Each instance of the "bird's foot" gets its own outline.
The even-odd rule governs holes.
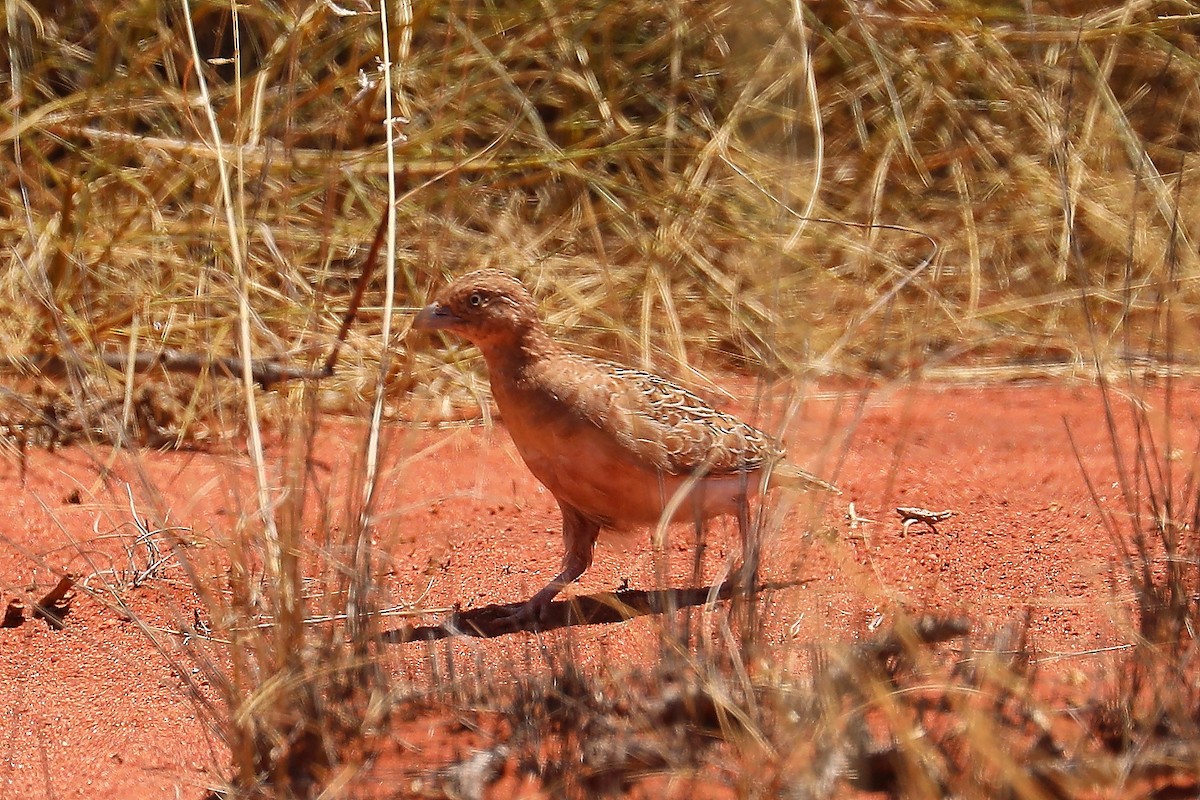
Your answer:
[[[514,607],[510,607],[499,613],[493,620],[493,631],[507,633],[525,630],[536,630],[544,619],[549,603],[536,603],[531,600]]]

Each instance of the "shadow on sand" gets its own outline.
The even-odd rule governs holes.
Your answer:
[[[523,631],[548,631],[571,626],[610,624],[626,621],[640,616],[657,615],[682,608],[700,606],[730,599],[735,591],[734,582],[728,581],[709,587],[657,590],[622,590],[592,594],[550,604],[540,620],[517,623],[512,616],[523,604],[494,604],[456,612],[439,625],[411,625],[384,632],[382,638],[385,643],[401,643],[438,640],[453,636],[488,638]],[[805,585],[807,579],[761,584],[758,593]]]

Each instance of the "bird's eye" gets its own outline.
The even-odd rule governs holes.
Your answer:
[[[473,308],[479,308],[483,303],[483,298],[481,294],[477,292],[474,292],[468,298],[468,304]]]

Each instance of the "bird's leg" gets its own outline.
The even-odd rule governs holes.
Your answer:
[[[737,520],[740,539],[743,551],[743,561],[740,578],[742,590],[748,593],[753,592],[757,585],[759,572],[760,550],[758,532],[751,520],[749,497],[744,491],[737,499]]]
[[[702,570],[702,563],[707,544],[706,539],[706,528],[704,514],[704,486],[703,482],[698,482],[692,493],[693,522],[696,535],[696,544],[693,561],[692,580],[692,586],[699,589]]]
[[[748,651],[754,642],[757,625],[757,594],[760,560],[760,527],[752,522],[748,493],[743,491],[737,501],[737,517],[739,532],[743,547],[743,562],[734,595],[734,610],[741,606],[743,623],[742,638],[743,651]]]
[[[695,535],[695,545],[693,553],[691,589],[699,589],[701,581],[703,557],[706,547],[706,528],[704,514],[704,484],[698,480],[690,493],[690,497]],[[690,607],[682,616],[682,629],[679,642],[686,648],[691,640],[695,612]],[[675,603],[669,603],[668,610],[670,619],[678,619],[680,615],[676,614],[679,606]],[[697,647],[700,643],[700,630],[697,626]]]
[[[592,564],[595,544],[601,527],[599,523],[585,516],[573,507],[559,501],[563,517],[563,536],[565,549],[561,572],[514,613],[517,622],[532,622],[540,619],[553,599],[567,586],[581,576]]]

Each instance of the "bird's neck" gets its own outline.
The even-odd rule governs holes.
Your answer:
[[[478,343],[486,361],[492,380],[519,380],[527,368],[559,353],[563,350],[539,324],[513,331],[510,335],[500,339]]]

